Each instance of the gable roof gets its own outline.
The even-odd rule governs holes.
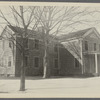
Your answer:
[[[19,34],[23,34],[24,32],[24,28],[19,27],[15,26],[8,25],[8,26],[11,30],[15,32],[19,35]],[[27,29],[28,36],[29,38],[33,38],[34,36],[41,35],[39,32],[33,30]]]
[[[89,30],[93,29],[97,30],[93,27],[91,28],[89,28],[75,32],[74,32],[60,36],[58,37],[60,41],[63,41],[71,39],[75,39],[80,38],[86,34]]]
[[[29,38],[43,39],[43,32],[41,31],[36,31],[29,29],[27,29],[28,37]],[[17,36],[21,36],[19,35],[24,33],[24,28],[18,27],[16,26],[7,25],[5,28],[3,31],[4,31],[7,27],[8,26],[8,29],[9,28],[14,32],[15,32]],[[54,36],[52,35],[50,35],[50,39],[54,38]],[[57,37],[53,40],[55,41],[56,39],[56,42],[58,38]],[[1,36],[3,33],[2,31],[2,33]]]

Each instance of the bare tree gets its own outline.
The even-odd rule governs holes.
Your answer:
[[[66,32],[66,31],[69,27],[73,28],[73,25],[77,24],[81,24],[87,20],[82,20],[81,17],[86,16],[84,15],[90,14],[87,10],[87,8],[83,9],[80,9],[80,7],[64,7],[50,6],[36,7],[38,6],[26,7],[21,6],[17,7],[11,6],[10,5],[11,13],[13,17],[12,19],[15,21],[11,22],[10,21],[0,9],[0,16],[6,23],[7,24],[11,26],[17,26],[24,29],[24,32],[19,34],[22,40],[22,44],[20,44],[18,40],[17,42],[16,40],[11,33],[9,33],[12,38],[11,39],[16,42],[19,46],[18,47],[20,50],[22,59],[21,70],[21,81],[20,90],[23,91],[25,90],[25,57],[26,47],[25,43],[27,42],[28,34],[28,28],[31,28],[33,30],[37,29],[38,27],[42,27],[44,35],[43,33],[43,35],[44,49],[45,47],[44,54],[44,59],[43,63],[44,69],[44,78],[50,77],[49,57],[49,47],[52,42],[58,34],[64,31]],[[50,38],[52,34],[53,38]],[[15,35],[17,36],[17,32]]]
[[[93,13],[93,11],[89,12],[88,9],[89,8],[80,9],[80,7],[68,7],[62,6],[64,7],[50,6],[45,6],[43,7],[39,7],[37,10],[36,15],[35,13],[35,18],[40,21],[40,26],[43,28],[44,32],[44,48],[45,46],[44,61],[43,65],[44,67],[44,75],[43,77],[45,78],[50,77],[49,59],[49,55],[48,51],[49,52],[48,48],[51,42],[54,41],[55,37],[60,33],[65,32],[66,34],[66,30],[69,28],[70,28],[74,29],[73,25],[81,24],[87,22],[89,22],[85,19],[86,20],[80,18],[82,17],[88,14],[88,15],[92,13]],[[41,16],[40,18],[40,13],[44,13]],[[50,37],[52,34],[53,38],[51,39]]]
[[[23,33],[19,33],[19,34],[16,32],[13,34],[9,32],[10,31],[6,29],[7,33],[11,36],[9,37],[5,37],[8,39],[14,43],[15,43],[14,46],[15,44],[21,53],[21,61],[22,59],[21,64],[21,76],[20,87],[20,91],[24,91],[25,89],[25,65],[26,67],[25,62],[26,45],[28,37],[28,32],[27,32],[30,27],[30,26],[34,25],[32,26],[36,26],[37,22],[36,19],[34,23],[33,20],[34,22],[34,15],[33,17],[36,7],[33,7],[30,11],[30,7],[17,6],[19,7],[10,6],[9,9],[10,7],[13,22],[10,22],[12,21],[8,19],[9,17],[10,16],[6,17],[4,13],[0,10],[0,16],[6,23],[8,25],[11,27],[14,26],[18,26],[16,27],[22,28],[24,29]],[[16,36],[19,35],[21,39],[22,43],[20,43],[20,42],[16,40],[15,36]],[[14,41],[16,42],[13,42]]]

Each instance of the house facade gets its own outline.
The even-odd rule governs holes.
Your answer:
[[[94,28],[90,28],[88,29],[83,30],[76,32],[75,32],[65,35],[59,36],[50,44],[49,49],[49,59],[50,75],[53,76],[58,76],[77,75],[91,75],[96,76],[100,75],[100,36],[96,29]],[[43,62],[44,50],[43,39],[43,35],[42,31],[37,32],[37,31],[28,30],[28,41],[26,45],[27,45],[27,51],[25,56],[26,64],[25,71],[26,76],[42,76],[43,74]],[[19,35],[15,37],[16,41],[14,43],[6,38],[4,38],[0,39],[0,63],[0,75],[13,76],[20,76],[21,64],[21,53],[16,42],[21,43],[22,40],[21,39]],[[7,26],[5,30],[2,32],[2,36],[6,37],[5,36],[5,34],[11,33],[15,34],[16,33],[23,33],[23,29],[17,27],[11,26]]]
[[[15,35],[15,39],[17,40],[13,41],[16,43],[12,43],[14,42],[8,40],[5,35],[12,33],[13,35],[19,33],[23,33],[24,30],[18,27],[8,26],[7,26],[5,30],[2,33],[2,37],[6,37],[3,39],[1,39],[1,46],[2,44],[1,48],[2,50],[2,46],[5,46],[5,48],[1,51],[4,52],[4,55],[2,55],[0,60],[1,62],[1,63],[5,64],[6,61],[6,65],[4,66],[5,65],[0,66],[1,70],[1,75],[12,76],[20,76],[21,66],[21,53],[19,48],[19,44],[21,44],[22,40],[20,36],[19,35]],[[25,68],[25,72],[26,76],[37,76],[41,75],[42,77],[43,73],[43,63],[44,49],[43,40],[43,36],[41,32],[31,31],[33,30],[28,30],[28,41],[26,45],[27,45],[27,48],[25,56],[25,60],[26,64],[25,62],[26,67]],[[55,42],[51,42],[50,46],[49,47],[49,61],[50,71],[51,75],[58,75],[58,49],[56,44],[57,44],[56,40]],[[10,64],[9,66],[9,61],[7,60],[10,60]],[[5,62],[4,59],[7,59]],[[4,58],[3,60],[1,59]],[[6,57],[5,55],[6,53]]]

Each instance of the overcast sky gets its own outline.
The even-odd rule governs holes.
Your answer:
[[[82,24],[76,24],[73,26],[73,30],[71,28],[67,29],[65,33],[62,34],[65,34],[71,31],[77,31],[80,30],[92,27],[95,27],[100,34],[100,12],[97,12],[93,14],[90,14],[82,18],[83,21],[84,19],[88,21],[86,22],[85,22]],[[0,6],[0,10],[3,12],[6,17],[10,22],[14,21],[12,18],[11,10],[9,9],[9,5],[3,6],[4,5]],[[0,18],[0,33],[1,33],[3,29],[6,25],[4,22],[2,18]],[[100,7],[92,6],[93,7],[88,7],[89,10],[94,10],[95,9],[99,11],[100,11]],[[84,8],[86,7],[80,7],[80,9]],[[63,10],[62,11],[63,13]]]

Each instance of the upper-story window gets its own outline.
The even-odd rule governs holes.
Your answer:
[[[85,50],[88,50],[88,43],[89,42],[85,41]]]
[[[9,46],[11,49],[12,45],[12,42],[10,40],[9,42]]]
[[[96,51],[96,43],[94,43],[94,51]]]
[[[28,38],[24,38],[24,42],[25,48],[28,48]]]
[[[39,40],[35,39],[35,46],[34,44],[35,48],[35,49],[39,49]]]
[[[58,52],[58,47],[57,43],[54,47],[54,51],[57,52]]]

